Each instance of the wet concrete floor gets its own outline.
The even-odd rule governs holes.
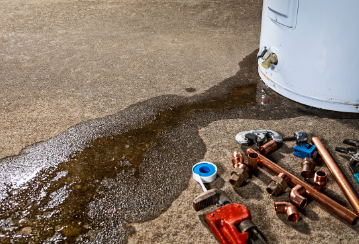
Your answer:
[[[230,155],[233,150],[246,150],[235,143],[234,136],[238,131],[259,128],[273,129],[287,135],[299,130],[307,130],[310,136],[319,136],[332,153],[334,145],[347,137],[356,138],[358,129],[358,115],[325,111],[298,104],[276,94],[267,88],[259,79],[256,60],[257,44],[251,40],[259,41],[260,3],[234,2],[182,2],[164,3],[160,1],[147,4],[111,1],[99,2],[80,1],[76,3],[55,2],[7,3],[6,7],[22,16],[27,11],[50,9],[58,14],[71,6],[88,11],[95,8],[94,17],[108,24],[103,30],[86,20],[90,15],[79,17],[70,12],[76,20],[85,19],[85,27],[110,37],[115,29],[115,22],[128,21],[121,33],[137,26],[145,36],[133,38],[134,43],[121,52],[110,54],[111,45],[101,44],[100,61],[87,56],[80,57],[91,66],[76,65],[77,70],[69,70],[78,61],[75,55],[63,68],[63,73],[48,68],[61,61],[61,57],[51,57],[45,62],[40,61],[46,53],[35,58],[29,54],[27,58],[15,53],[22,50],[21,31],[11,32],[11,26],[7,23],[2,39],[6,41],[18,42],[15,49],[5,48],[7,62],[2,63],[2,84],[10,93],[3,92],[3,131],[8,130],[2,137],[8,143],[3,146],[3,158],[0,162],[0,240],[4,243],[121,243],[128,242],[161,243],[216,243],[215,239],[200,221],[197,214],[191,207],[191,202],[202,190],[191,178],[191,166],[204,159],[217,163],[219,178],[207,187],[224,189],[234,201],[244,204],[251,210],[255,222],[271,243],[306,243],[310,240],[326,243],[351,243],[358,235],[358,226],[349,226],[320,208],[314,201],[301,214],[303,219],[294,225],[285,221],[285,217],[273,215],[272,200],[263,190],[271,176],[262,171],[252,177],[243,188],[232,188],[228,183],[230,168]],[[14,133],[18,126],[37,125],[28,121],[32,118],[48,123],[51,118],[63,117],[68,120],[56,119],[62,131],[38,132],[44,138],[42,142],[27,143],[37,137],[27,136],[24,149],[17,155],[9,149],[24,142],[8,139],[9,133]],[[300,162],[291,155],[293,145],[289,143],[282,146],[270,158],[299,175]],[[175,39],[171,39],[171,47],[158,47],[156,41],[149,43],[147,38],[162,36],[168,31],[166,39],[185,32],[185,27],[174,29],[184,23],[198,40],[191,44],[185,34],[173,50]],[[39,101],[41,106],[51,100],[46,92],[53,89],[61,91],[52,101],[66,105],[49,104],[49,118],[39,116],[40,108],[27,105],[28,101]],[[244,50],[239,66],[223,71],[226,58],[238,61],[238,54],[229,53],[236,48],[233,41],[244,40],[236,47]],[[332,177],[326,194],[350,209]],[[210,29],[211,35],[230,38],[223,45],[202,41]],[[350,176],[346,166],[347,158],[333,154],[357,192],[359,188]],[[91,48],[85,47],[78,36],[73,40],[86,51],[75,50],[79,54],[87,55]],[[121,65],[114,59],[127,54],[129,63],[113,73]],[[51,16],[48,26],[59,21],[51,13],[34,11],[40,16]],[[167,83],[166,73],[176,76],[184,72],[195,77],[181,76]],[[18,102],[11,91],[24,82]],[[17,122],[13,121],[21,111],[32,111],[35,115],[28,114]],[[20,129],[19,138],[36,132],[31,127],[29,132]],[[49,125],[40,125],[41,131],[56,127],[56,123]],[[142,66],[131,67],[136,61],[144,60],[145,73]],[[115,15],[114,9],[120,12],[113,23],[106,21]],[[187,47],[193,45],[195,53],[188,55]],[[76,21],[71,23],[71,29],[80,30]],[[151,58],[163,61],[162,66],[151,62]],[[148,55],[149,47],[154,48],[158,53]],[[150,34],[156,24],[160,33]],[[27,85],[35,95],[25,94]],[[147,28],[136,23],[152,22]],[[14,23],[20,26],[25,25],[18,18]],[[126,77],[135,83],[126,86]],[[287,200],[288,191],[279,200]],[[52,116],[51,108],[60,110]],[[66,56],[73,51],[58,52]],[[122,72],[124,77],[114,82],[118,76]],[[147,39],[146,48],[139,44]],[[69,41],[56,39],[62,45]],[[25,49],[35,43],[25,43]],[[9,57],[22,58],[26,60],[14,60]],[[197,61],[196,54],[204,54]],[[137,44],[140,51],[134,54]],[[135,78],[130,73],[138,71]],[[143,15],[147,11],[152,18]],[[28,39],[34,42],[36,35]],[[160,79],[155,71],[163,75]],[[97,67],[102,60],[106,63]],[[120,93],[113,94],[111,89]],[[141,14],[142,19],[135,16]]]

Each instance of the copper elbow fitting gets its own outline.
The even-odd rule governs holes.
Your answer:
[[[290,201],[299,208],[302,209],[307,205],[307,198],[303,197],[302,194],[304,194],[306,191],[304,187],[300,185],[297,185],[293,188],[292,189],[290,195]]]
[[[270,141],[260,147],[259,146],[259,150],[260,154],[265,155],[266,155],[275,150],[276,149],[277,149],[278,144],[273,140]]]
[[[320,170],[316,172],[314,176],[314,189],[321,191],[325,189],[327,184],[327,173],[324,171],[320,171]]]
[[[244,162],[244,158],[241,152],[237,151],[234,151],[232,155],[232,156],[231,160],[234,168],[239,167],[239,164],[243,164]]]
[[[281,173],[277,176],[273,176],[271,181],[267,188],[266,189],[269,194],[274,197],[278,196],[278,195],[286,190],[288,186],[286,180],[287,182],[287,176],[283,173]]]
[[[252,152],[252,153],[247,154],[248,158],[248,166],[251,172],[252,170],[252,172],[258,170],[258,154],[256,152]]]
[[[312,158],[307,158],[307,157],[302,160],[302,170],[301,175],[306,179],[315,177],[314,176],[314,169],[316,165],[316,161]]]
[[[300,218],[300,216],[296,207],[292,204],[288,202],[275,202],[274,205],[275,210],[276,214],[285,213],[286,213],[288,221],[293,222],[297,222]]]

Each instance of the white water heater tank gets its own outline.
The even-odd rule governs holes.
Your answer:
[[[337,111],[359,113],[359,77],[356,71],[359,67],[359,0],[264,0],[263,5],[259,56],[258,61],[258,72],[264,82],[271,88],[282,95],[300,103],[319,108]]]

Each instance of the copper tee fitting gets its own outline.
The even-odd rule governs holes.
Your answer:
[[[325,189],[327,184],[327,173],[319,170],[319,171],[316,172],[314,178],[314,189],[321,191]]]
[[[275,150],[275,148],[276,150],[278,145],[274,140],[270,140],[270,141],[260,147],[259,146],[259,151],[262,155],[266,155]]]
[[[307,157],[302,160],[302,170],[301,175],[306,179],[315,177],[314,176],[314,169],[316,165],[316,161],[312,158],[309,158]]]
[[[236,187],[240,187],[242,184],[248,180],[249,176],[248,171],[249,173],[249,169],[247,165],[243,163],[244,161],[243,155],[239,151],[235,151],[232,155],[232,162],[234,169],[231,173],[231,178],[229,181],[232,185]]]
[[[274,197],[278,196],[281,192],[284,192],[288,186],[286,182],[287,178],[287,177],[285,174],[281,173],[277,176],[273,176],[271,181],[267,188],[266,189],[269,194]]]
[[[256,153],[249,153],[247,155],[247,152],[246,152],[247,156],[248,156],[248,166],[251,172],[253,172],[257,170],[258,170],[258,154]]]
[[[304,187],[300,185],[296,185],[291,191],[290,196],[290,201],[296,206],[301,209],[303,209],[307,204],[307,198],[303,197],[302,194],[304,194],[306,191]]]
[[[275,202],[274,205],[275,210],[276,214],[285,213],[286,213],[288,221],[293,222],[297,222],[300,218],[300,216],[296,207],[292,204],[288,202]]]

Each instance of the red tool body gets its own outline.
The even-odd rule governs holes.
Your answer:
[[[248,243],[249,237],[249,232],[240,233],[237,227],[242,221],[247,220],[251,220],[251,215],[248,209],[243,205],[234,203],[225,205],[214,211],[210,213],[205,216],[206,222],[208,226],[217,239],[221,244],[244,244]]]

